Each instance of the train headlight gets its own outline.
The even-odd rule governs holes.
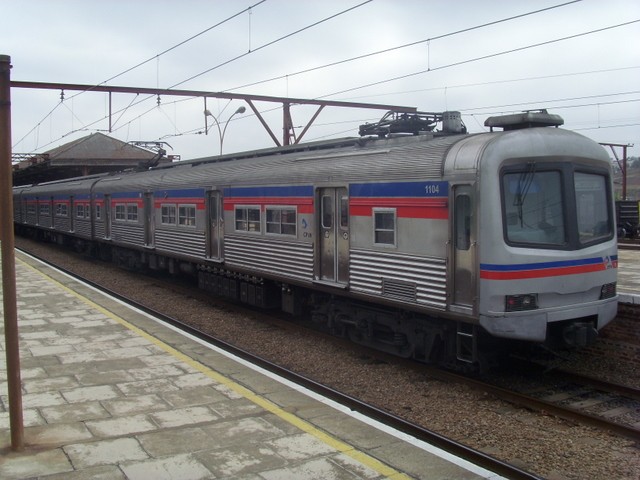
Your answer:
[[[505,297],[505,311],[510,312],[520,311],[533,310],[538,308],[538,301],[537,294],[525,294],[521,295],[509,295]]]

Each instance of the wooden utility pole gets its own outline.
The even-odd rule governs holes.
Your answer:
[[[18,329],[15,263],[15,243],[13,225],[13,204],[11,150],[11,120],[10,77],[11,61],[9,55],[0,55],[0,230],[2,269],[2,285],[6,350],[8,394],[11,435],[11,446],[14,451],[20,451],[24,449],[24,434]]]

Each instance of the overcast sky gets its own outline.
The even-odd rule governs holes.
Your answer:
[[[481,132],[487,116],[543,107],[565,118],[565,127],[601,142],[635,144],[628,155],[640,156],[640,0],[533,1],[495,0],[320,0],[214,0],[109,0],[0,0],[0,53],[12,56],[11,80],[84,84],[106,83],[121,86],[187,89],[315,99],[319,98],[417,107],[420,111],[460,110],[470,132]],[[66,91],[62,103],[60,90],[12,89],[12,143],[14,152],[42,152],[97,131],[108,133],[108,94]],[[187,159],[217,154],[221,143],[216,127],[204,136],[204,100],[162,96],[159,106],[155,97],[113,94],[112,135],[124,141],[161,140],[170,143],[169,153]],[[357,135],[358,125],[381,117],[385,111],[326,108],[302,141]],[[275,144],[249,109],[228,123],[224,143],[224,153],[270,147]],[[206,106],[223,124],[244,102],[209,99]],[[277,104],[256,103],[277,136],[282,137],[282,113]],[[294,106],[291,111],[298,134],[316,109]],[[390,51],[324,68],[319,67],[385,50]],[[177,47],[180,43],[208,29],[205,33]]]

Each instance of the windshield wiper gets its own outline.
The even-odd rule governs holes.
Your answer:
[[[522,171],[518,180],[518,186],[513,205],[517,207],[519,222],[520,220],[520,227],[523,228],[524,224],[523,206],[530,188],[533,182],[536,166],[534,162],[529,162],[524,171]]]

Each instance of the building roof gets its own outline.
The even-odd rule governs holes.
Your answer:
[[[101,163],[117,163],[150,160],[155,156],[155,153],[121,141],[98,132],[94,133],[45,152],[47,154],[52,165],[76,165],[79,163],[88,163],[92,164]]]
[[[105,172],[118,171],[134,168],[149,163],[158,158],[156,153],[122,141],[98,132],[67,143],[40,154],[34,155],[13,165],[14,185],[22,185]],[[162,158],[161,163],[170,162],[170,159]]]

